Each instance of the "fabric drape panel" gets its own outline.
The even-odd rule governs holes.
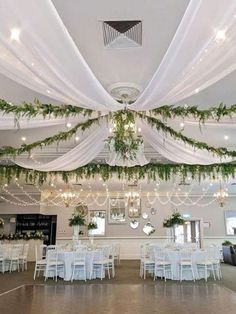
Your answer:
[[[150,161],[145,156],[143,152],[142,152],[139,154],[137,154],[136,158],[130,159],[125,159],[125,160],[118,154],[114,152],[115,153],[111,153],[108,160],[105,162],[111,166],[117,166],[128,167],[132,167],[137,165],[144,166],[144,165],[149,163]]]
[[[16,158],[15,163],[22,167],[42,171],[69,171],[83,166],[87,164],[93,160],[101,151],[104,147],[104,141],[109,137],[109,131],[106,124],[103,125],[95,129],[83,140],[74,148],[62,156],[52,161],[46,163],[36,164],[31,160],[27,160],[23,161],[19,158]]]
[[[150,127],[147,123],[140,120],[139,124],[142,129],[142,135],[145,141],[149,143],[154,149],[164,157],[169,160],[177,163],[196,164],[206,164],[204,165],[210,164],[227,162],[231,162],[233,158],[220,158],[213,155],[207,151],[203,150],[195,150],[190,146],[179,141],[175,140],[170,137],[160,133]]]
[[[49,118],[51,119],[43,118],[29,118],[31,119],[25,118],[21,118],[16,124],[16,121],[13,115],[7,115],[1,116],[0,114],[0,130],[13,130],[18,129],[18,127],[21,129],[30,129],[53,126],[60,125],[66,125],[68,119],[62,118]],[[78,123],[76,120],[72,119],[68,120],[71,122],[75,122],[76,121]]]
[[[80,53],[59,16],[54,6],[50,0],[25,0],[21,1],[11,0],[1,1],[0,26],[0,72],[15,81],[25,86],[42,94],[49,96],[62,102],[96,110],[107,111],[112,111],[123,107],[122,105],[116,102],[106,91],[97,79]]]
[[[150,82],[137,101],[129,107],[136,110],[147,110],[155,108],[162,105],[174,104],[208,87],[221,79],[236,69],[236,20],[235,16],[236,12],[236,0],[230,0],[226,1],[218,0],[191,0],[173,39],[161,63]]]

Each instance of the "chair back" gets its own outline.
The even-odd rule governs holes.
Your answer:
[[[153,252],[154,250],[154,255],[155,261],[165,261],[166,257],[166,254],[165,249],[158,247],[154,247]]]
[[[188,249],[184,249],[180,251],[180,258],[181,262],[188,262],[192,263],[193,258],[193,254],[192,250]]]
[[[23,256],[27,258],[28,256],[29,249],[29,245],[27,242],[25,245],[24,243],[23,250]]]
[[[85,264],[86,262],[86,251],[77,251],[73,252],[73,258],[74,264],[79,263]]]

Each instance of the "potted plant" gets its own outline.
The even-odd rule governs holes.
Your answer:
[[[74,240],[78,240],[78,236],[80,232],[79,229],[80,226],[84,226],[85,224],[85,218],[83,217],[79,214],[74,213],[70,219],[69,220],[69,226],[73,227],[73,238]]]
[[[182,225],[186,222],[185,221],[182,217],[180,213],[177,211],[175,211],[170,217],[166,218],[163,222],[163,227],[167,228],[171,228],[175,226],[176,225]]]
[[[225,240],[222,244],[222,246],[229,246],[234,244],[230,241],[228,240]]]

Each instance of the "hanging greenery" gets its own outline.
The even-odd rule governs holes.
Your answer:
[[[215,107],[210,107],[212,108],[201,110],[203,109],[198,109],[198,106],[190,106],[186,105],[182,106],[169,106],[171,105],[162,106],[158,108],[149,111],[152,114],[161,116],[164,119],[173,119],[177,117],[179,117],[183,119],[188,118],[194,118],[200,122],[203,123],[207,120],[212,119],[219,121],[223,118],[226,117],[232,117],[234,113],[235,115],[236,113],[236,104],[232,105],[228,107],[224,104],[222,102],[219,106]]]
[[[198,141],[194,139],[188,137],[182,134],[182,132],[174,130],[174,129],[168,126],[160,120],[156,118],[148,116],[145,115],[141,113],[137,113],[138,116],[143,119],[147,121],[147,122],[151,127],[155,128],[159,131],[162,131],[165,135],[169,135],[176,140],[180,140],[184,143],[189,145],[193,147],[194,149],[205,150],[211,153],[220,157],[236,157],[236,151],[229,151],[227,148],[223,147],[218,147],[218,148],[211,146],[204,142]]]
[[[42,104],[39,100],[35,99],[33,103],[28,103],[24,102],[23,104],[12,104],[0,98],[0,110],[5,114],[11,113],[15,115],[16,119],[18,120],[23,117],[29,117],[27,118],[35,117],[41,114],[44,118],[52,116],[56,118],[63,118],[74,117],[81,114],[84,116],[91,116],[93,112],[97,113],[99,112],[71,105],[62,105],[46,104]],[[156,115],[160,115],[163,119],[181,117],[182,119],[187,118],[194,118],[200,121],[200,122],[204,122],[209,119],[213,119],[218,121],[225,117],[232,117],[233,114],[236,114],[236,103],[230,106],[226,106],[225,104],[221,103],[220,105],[206,109],[198,109],[198,106],[192,105],[177,106],[169,105],[162,106],[152,110],[149,112]]]
[[[42,104],[39,100],[35,99],[33,103],[28,103],[24,102],[24,103],[19,105],[11,104],[0,98],[0,110],[5,114],[13,113],[15,117],[17,121],[18,120],[23,117],[32,118],[40,115],[44,117],[44,118],[53,116],[55,118],[64,118],[73,117],[79,115],[88,116],[90,117],[94,112],[99,113],[92,110],[70,105],[60,105],[46,104]]]
[[[46,182],[48,183],[53,179],[61,179],[66,183],[73,179],[74,179],[78,182],[82,179],[91,179],[101,177],[104,181],[108,180],[114,176],[119,179],[126,179],[130,181],[142,179],[146,179],[150,181],[162,180],[167,181],[178,175],[182,180],[189,178],[200,181],[207,178],[212,180],[220,178],[224,180],[235,177],[236,169],[236,164],[229,164],[196,165],[178,164],[165,164],[152,163],[142,166],[127,167],[111,166],[104,164],[90,164],[71,171],[65,171],[43,172],[35,170],[27,169],[14,165],[0,166],[0,180],[1,184],[8,183],[12,180],[21,178],[28,182],[41,185]]]
[[[40,147],[42,150],[42,147],[68,140],[80,129],[84,131],[88,129],[93,125],[95,124],[99,124],[102,117],[98,117],[96,118],[90,119],[84,122],[81,122],[77,124],[72,128],[68,131],[60,132],[52,136],[46,138],[42,140],[37,141],[30,144],[22,144],[19,148],[15,148],[10,146],[7,146],[0,148],[0,157],[8,155],[14,157],[26,152],[29,153],[34,149]]]
[[[134,112],[126,110],[122,110],[114,113],[110,115],[110,131],[112,134],[107,141],[110,152],[114,152],[125,161],[127,159],[132,160],[136,158],[137,154],[143,147],[143,140],[141,136],[137,134],[137,131],[135,121],[135,117]]]
[[[186,222],[185,221],[182,217],[180,213],[177,211],[175,211],[170,217],[166,218],[163,222],[163,227],[166,228],[171,228],[175,226],[176,225],[182,225]]]

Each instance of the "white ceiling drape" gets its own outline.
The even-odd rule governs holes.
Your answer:
[[[83,166],[87,164],[93,160],[101,151],[104,147],[105,141],[109,135],[109,131],[107,125],[103,124],[95,129],[84,139],[77,146],[58,158],[50,162],[37,164],[33,161],[29,159],[23,161],[19,158],[15,158],[14,162],[20,166],[26,168],[33,169],[41,171],[69,171]]]
[[[123,106],[114,100],[106,91],[97,79],[80,53],[50,0],[8,0],[0,2],[0,72],[19,83],[40,93],[62,102],[104,112],[120,110]],[[191,0],[173,39],[161,63],[147,87],[134,104],[130,105],[131,110],[148,110],[164,104],[174,104],[189,96],[210,86],[236,69],[236,0]],[[159,133],[147,126],[143,121],[142,133],[143,138],[165,157],[171,160],[180,162],[208,164],[223,161],[227,161],[210,156],[207,152],[195,151],[186,145],[168,138],[163,138]],[[49,163],[40,165],[30,165],[35,169],[44,171],[63,170],[71,170],[87,163],[95,157],[104,144],[104,140],[108,135],[107,127],[105,126],[91,132],[91,138],[80,144],[66,154]],[[119,164],[119,158],[114,156],[109,162]],[[29,167],[28,162],[25,164],[19,161],[23,167]],[[42,122],[36,122],[37,128]],[[138,160],[139,164],[145,162]],[[52,124],[57,122],[52,119]]]
[[[145,141],[149,143],[157,152],[167,159],[177,163],[196,164],[210,164],[227,162],[231,162],[233,158],[223,157],[217,157],[205,150],[194,150],[191,146],[180,141],[175,140],[167,135],[163,134],[153,129],[145,122],[139,119],[139,124],[142,129],[142,135]]]
[[[161,63],[147,87],[136,101],[136,102],[129,107],[136,110],[147,110],[155,108],[162,105],[174,104],[208,87],[221,79],[236,69],[236,0],[191,0],[172,41]]]
[[[64,103],[68,103],[91,109],[103,111],[110,111],[117,110],[123,106],[118,103],[108,94],[94,75],[73,41],[58,14],[55,8],[50,0],[9,0],[0,2],[0,72],[15,81],[31,89]]]

